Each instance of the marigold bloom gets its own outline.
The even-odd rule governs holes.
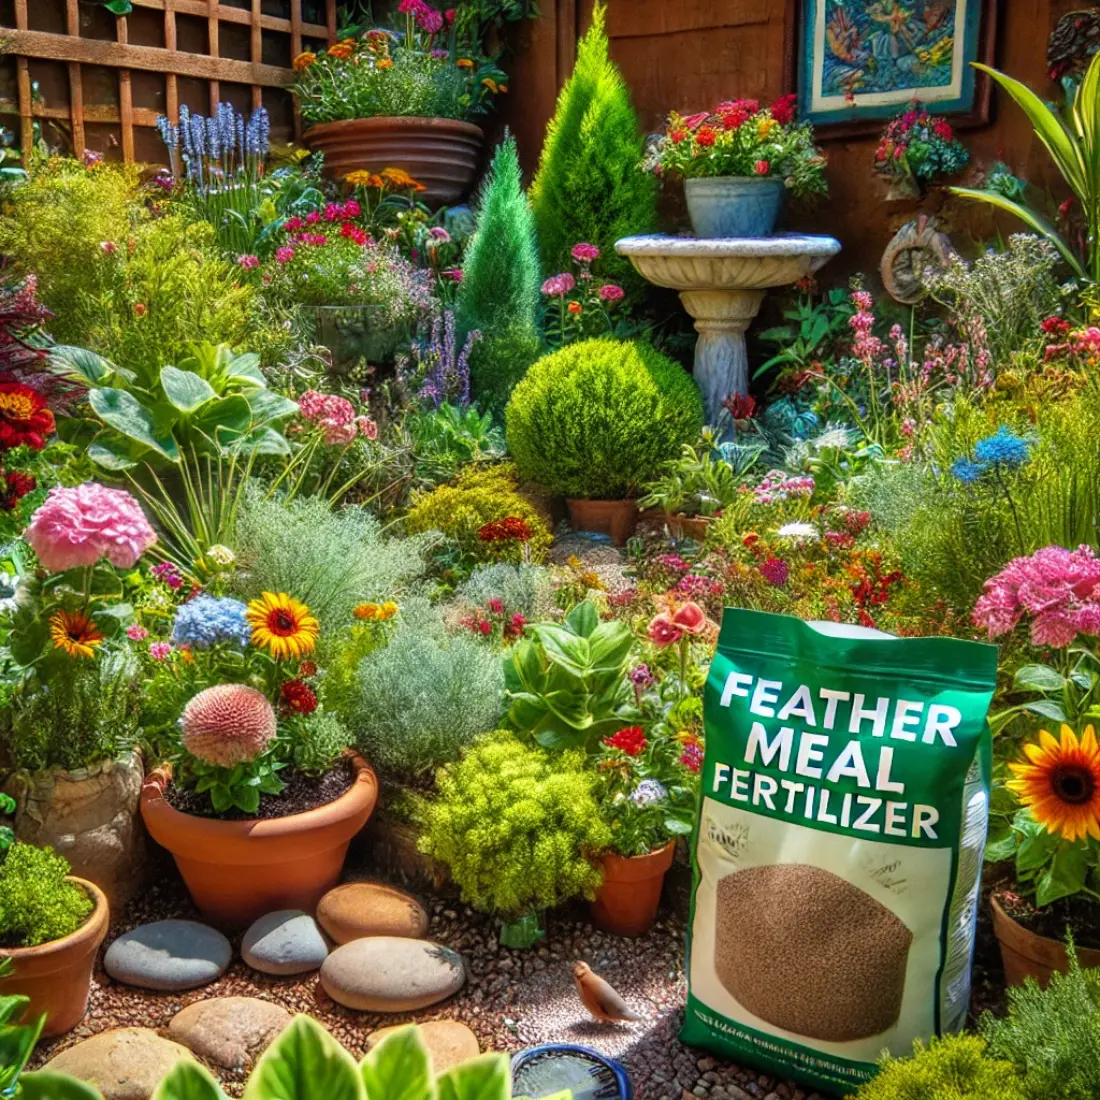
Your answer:
[[[49,634],[55,648],[63,650],[69,657],[94,658],[96,648],[102,644],[104,637],[88,614],[81,612],[70,612],[62,609],[55,612],[49,619]]]
[[[328,56],[332,57],[338,60],[346,60],[352,55],[352,46],[344,42],[339,42],[329,47],[327,51]]]
[[[571,301],[568,305],[568,312],[574,315],[578,315],[583,312],[583,307],[581,303],[576,301]]]
[[[393,60],[388,57],[382,57],[376,63],[376,67],[381,70],[389,70],[393,68]]]
[[[303,51],[294,58],[292,65],[296,71],[303,71],[315,63],[317,59],[317,55],[312,51]]]
[[[0,449],[10,449],[24,444],[35,450],[42,450],[45,446],[45,437],[56,429],[53,413],[47,408],[46,398],[36,390],[20,382],[12,381],[0,381]]]
[[[468,58],[459,58],[456,62],[457,67],[465,69],[474,69],[474,63],[472,59]]]
[[[1022,746],[1028,762],[1008,764],[1015,777],[1006,783],[1006,787],[1018,795],[1022,803],[1030,808],[1036,821],[1053,834],[1058,834],[1070,842],[1092,838],[1100,841],[1100,748],[1092,725],[1087,726],[1079,739],[1071,727],[1062,724],[1059,739],[1041,729],[1038,744],[1030,743]]]
[[[315,649],[319,632],[319,622],[309,612],[309,608],[286,593],[264,592],[260,598],[252,600],[248,605],[247,617],[252,629],[252,643],[267,649],[276,660],[301,657]]]

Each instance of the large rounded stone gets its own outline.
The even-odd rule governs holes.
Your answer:
[[[317,921],[338,945],[369,936],[388,936],[418,939],[427,934],[428,916],[424,909],[415,899],[401,891],[383,884],[368,882],[356,882],[339,886],[325,894],[317,906]]]
[[[321,984],[332,999],[349,1008],[378,1012],[402,1012],[413,1011],[432,1005],[456,993],[464,983],[466,975],[463,956],[445,947],[431,942],[391,936],[376,936],[353,941],[337,948],[327,958],[321,969]]]
[[[121,936],[110,945],[104,957],[104,968],[111,977],[123,983],[146,989],[171,992],[195,988],[216,980],[228,967],[232,954],[230,943],[223,934],[208,926],[194,921],[171,919],[140,926]]]
[[[169,1023],[168,1030],[171,1037],[187,1047],[202,1059],[222,1068],[238,1070],[249,1067],[278,1034],[291,1022],[291,1014],[282,1006],[253,997],[230,996],[199,1001],[181,1010]]]
[[[246,964],[259,972],[279,976],[294,975],[318,969],[328,955],[329,946],[316,921],[309,914],[299,910],[279,910],[257,918],[244,934],[241,951],[242,957]]]
[[[149,1100],[162,1078],[182,1059],[194,1061],[192,1053],[184,1046],[161,1037],[154,1030],[145,1028],[121,1028],[102,1032],[64,1050],[49,1061],[43,1069],[67,1074],[96,1087],[106,1100]]]
[[[459,1064],[476,1057],[481,1053],[478,1039],[471,1029],[460,1022],[452,1020],[434,1020],[420,1024],[418,1029],[432,1057],[433,1070],[437,1073],[441,1073]],[[373,1049],[389,1035],[402,1029],[405,1025],[396,1025],[376,1030],[367,1037],[368,1049]]]

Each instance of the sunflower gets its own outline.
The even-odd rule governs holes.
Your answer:
[[[1030,808],[1036,821],[1069,841],[1084,840],[1089,836],[1100,841],[1100,748],[1092,725],[1087,726],[1079,739],[1070,727],[1062,724],[1059,740],[1046,730],[1040,731],[1039,744],[1025,744],[1023,748],[1029,762],[1008,765],[1015,777],[1005,785],[1020,797],[1021,802]]]
[[[250,601],[247,607],[246,617],[252,628],[252,643],[267,649],[276,660],[301,657],[315,649],[319,630],[318,620],[311,615],[307,606],[285,593],[276,594],[264,592],[261,598]]]
[[[90,616],[83,612],[70,612],[62,609],[55,612],[49,619],[49,633],[55,648],[64,650],[69,657],[94,658],[96,648],[102,644],[104,636],[97,628]]]

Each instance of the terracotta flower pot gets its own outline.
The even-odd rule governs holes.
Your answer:
[[[69,881],[83,888],[94,902],[94,909],[82,926],[68,936],[33,947],[0,950],[0,957],[12,959],[13,975],[0,980],[0,996],[23,995],[31,999],[23,1019],[30,1021],[44,1012],[47,1016],[43,1036],[58,1036],[78,1026],[86,1013],[91,979],[97,951],[108,931],[109,909],[105,895],[95,884],[75,876],[69,876]]]
[[[652,927],[656,917],[665,875],[672,864],[675,852],[675,841],[670,841],[663,847],[641,856],[625,857],[612,853],[605,855],[602,861],[603,881],[592,904],[592,916],[597,927],[613,934],[635,937],[642,935]]]
[[[266,820],[222,821],[177,812],[163,797],[170,780],[170,769],[158,769],[145,778],[140,807],[150,836],[172,854],[194,902],[209,921],[228,926],[245,926],[268,911],[297,908],[311,913],[322,895],[338,883],[349,844],[370,817],[378,796],[378,784],[374,772],[360,756],[352,754],[357,773],[351,788],[333,802],[302,813]]]
[[[666,517],[669,529],[673,536],[679,538],[690,538],[701,543],[705,538],[708,527],[711,522],[711,518],[704,516],[691,516],[684,514],[672,514]]]
[[[428,189],[417,196],[429,206],[454,205],[467,195],[475,179],[485,135],[478,126],[463,121],[441,118],[397,117],[375,117],[316,124],[307,130],[303,137],[310,149],[324,153],[324,173],[331,178],[342,181],[349,172],[360,170],[379,172],[388,167],[402,169]]]
[[[638,520],[638,508],[635,500],[594,500],[567,498],[570,525],[576,531],[592,532],[610,535],[616,545],[623,546],[633,534]]]
[[[1021,985],[1028,976],[1035,979],[1044,987],[1054,972],[1067,973],[1069,965],[1064,942],[1029,931],[1007,913],[994,895],[991,899],[994,931],[999,942],[1007,985]],[[1077,947],[1076,951],[1081,968],[1100,967],[1100,949]]]

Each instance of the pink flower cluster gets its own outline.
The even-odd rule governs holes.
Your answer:
[[[238,255],[237,262],[240,267],[246,270],[250,270],[259,266],[260,262],[259,257],[253,254]]]
[[[1027,615],[1031,615],[1030,638],[1034,645],[1061,647],[1069,646],[1079,633],[1100,636],[1100,563],[1091,547],[1083,544],[1073,551],[1057,546],[1049,546],[1027,557],[1013,559],[1001,572],[986,581],[984,594],[978,599],[973,614],[975,624],[986,627],[991,638],[1007,634]]]
[[[585,242],[581,242],[574,245],[571,250],[571,254],[575,261],[585,264],[590,264],[600,257],[600,249],[596,246]]]
[[[128,492],[90,482],[74,487],[58,487],[51,489],[46,501],[36,510],[24,535],[46,569],[54,573],[92,565],[105,557],[116,567],[129,569],[157,541],[157,537],[136,500]]]
[[[814,478],[808,475],[788,476],[782,471],[775,470],[769,472],[753,491],[756,503],[768,504],[793,498],[812,496],[815,488]]]
[[[353,405],[346,399],[337,395],[325,394],[310,389],[298,400],[299,414],[306,420],[322,429],[324,442],[329,445],[349,445],[359,434],[374,441],[378,438],[378,424],[366,415],[357,416]]]
[[[678,642],[686,635],[699,635],[707,630],[707,618],[705,612],[694,602],[687,602],[672,612],[663,612],[654,617],[649,624],[647,632],[649,639],[661,648]]]
[[[573,275],[569,273],[561,273],[545,280],[541,288],[543,294],[553,297],[563,297],[574,289],[576,285],[576,281]]]
[[[438,33],[444,25],[444,15],[426,3],[422,0],[401,0],[397,10],[403,14],[411,14],[421,29],[430,34]]]
[[[850,299],[856,310],[849,320],[849,325],[853,332],[852,355],[861,361],[865,367],[870,368],[874,365],[874,361],[885,351],[885,345],[872,333],[875,322],[872,296],[868,291],[859,290],[851,292]]]

